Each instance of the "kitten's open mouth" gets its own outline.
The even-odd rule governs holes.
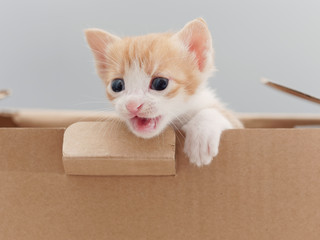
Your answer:
[[[133,127],[136,131],[143,132],[149,132],[155,129],[156,129],[158,123],[161,118],[161,116],[160,116],[153,118],[143,118],[136,116],[130,119],[130,120]]]

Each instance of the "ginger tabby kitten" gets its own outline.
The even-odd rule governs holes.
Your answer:
[[[182,129],[185,133],[184,152],[188,155],[190,162],[200,166],[209,164],[218,153],[220,138],[222,132],[227,129],[242,128],[241,122],[221,104],[213,92],[207,85],[207,81],[214,71],[212,39],[206,23],[203,19],[199,18],[187,23],[178,33],[158,33],[141,36],[121,38],[99,29],[88,29],[84,32],[95,59],[98,74],[105,84],[107,96],[114,105],[116,111],[125,122],[130,130],[136,135],[143,138],[150,138],[158,135],[164,128],[170,124],[178,129]]]

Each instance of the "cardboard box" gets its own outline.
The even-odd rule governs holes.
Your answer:
[[[320,115],[287,115],[283,116],[271,115],[240,115],[247,129],[225,131],[222,136],[219,155],[209,166],[198,168],[190,164],[183,152],[183,137],[179,135],[176,144],[176,176],[70,176],[65,174],[62,162],[62,150],[65,128],[72,122],[97,117],[98,113],[77,112],[22,111],[15,113],[5,113],[0,116],[0,191],[0,239],[72,239],[177,239],[262,240],[279,239],[283,240],[320,239],[320,128],[292,128],[297,125],[320,125]],[[105,117],[114,118],[106,113]]]

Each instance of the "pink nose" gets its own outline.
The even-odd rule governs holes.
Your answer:
[[[140,110],[142,107],[144,105],[138,102],[132,101],[126,104],[126,106],[127,110],[131,113],[133,114],[137,114]]]

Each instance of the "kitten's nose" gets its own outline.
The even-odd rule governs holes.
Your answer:
[[[126,107],[129,112],[133,114],[137,114],[140,110],[142,107],[144,105],[139,102],[131,101],[130,102],[126,104]]]

